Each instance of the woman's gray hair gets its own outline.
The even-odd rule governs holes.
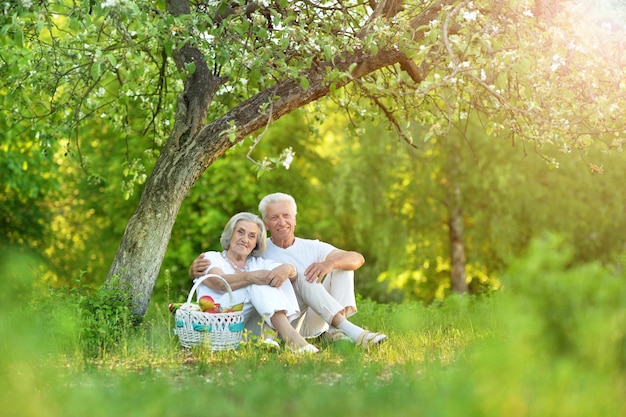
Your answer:
[[[262,216],[263,220],[267,220],[266,216],[267,206],[270,204],[280,202],[287,202],[291,205],[293,212],[294,217],[297,213],[297,205],[295,199],[291,195],[283,193],[274,193],[265,196],[260,202],[258,209]]]
[[[252,222],[258,226],[259,232],[255,248],[252,250],[251,255],[257,257],[261,256],[265,253],[267,245],[266,241],[267,235],[266,229],[263,221],[255,214],[247,212],[240,212],[231,217],[224,229],[220,238],[220,242],[224,250],[228,250],[230,245],[231,240],[237,223],[242,220]]]

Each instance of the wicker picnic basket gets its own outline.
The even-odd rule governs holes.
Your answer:
[[[232,306],[233,301],[233,294],[230,286],[226,280],[219,275],[209,274],[198,279],[191,289],[186,303],[175,311],[175,325],[174,332],[178,337],[182,346],[189,348],[194,346],[203,345],[210,347],[212,351],[233,349],[239,346],[244,328],[244,316],[243,311],[220,313],[206,313],[199,311],[192,311],[188,307],[196,290],[202,283],[204,278],[216,277],[223,282],[229,295]]]

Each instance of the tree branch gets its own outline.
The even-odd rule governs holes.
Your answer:
[[[220,135],[221,132],[229,131],[233,124],[236,128],[235,143],[292,111],[329,94],[331,85],[326,77],[329,68],[335,68],[342,72],[346,73],[354,66],[350,77],[334,80],[333,88],[339,89],[358,79],[378,70],[407,60],[406,55],[395,49],[382,49],[375,56],[360,50],[351,54],[339,56],[327,61],[320,62],[302,74],[309,80],[309,87],[306,91],[301,88],[299,81],[291,79],[280,82],[276,85],[259,93],[235,107],[226,114],[207,125],[197,134],[197,146],[210,147],[226,150],[232,146],[231,138],[227,135]],[[441,0],[426,9],[412,20],[411,25],[415,30],[412,36],[416,42],[424,37],[424,30],[417,30],[417,28],[426,26],[432,20],[436,18],[443,5],[451,2],[451,0]],[[202,165],[206,167],[224,152],[200,152],[203,156]],[[271,115],[261,109],[271,102],[273,110]],[[217,142],[212,142],[217,136]]]

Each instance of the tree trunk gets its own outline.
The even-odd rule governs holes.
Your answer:
[[[450,253],[451,257],[451,288],[453,292],[462,293],[466,293],[468,289],[465,270],[466,260],[464,245],[464,222],[462,214],[462,208],[460,188],[457,184],[453,184],[453,194],[452,203],[450,211],[449,226]]]
[[[462,213],[462,196],[459,181],[462,174],[461,169],[461,159],[459,146],[453,138],[449,138],[450,142],[449,151],[449,165],[448,169],[449,179],[449,191],[448,202],[449,218],[448,222],[449,230],[450,257],[451,271],[451,288],[453,292],[460,293],[467,293],[468,287],[465,268],[466,264],[466,258],[464,246],[464,221]]]
[[[117,275],[120,285],[128,285],[135,303],[134,312],[142,317],[145,313],[168,244],[173,225],[183,200],[196,180],[208,167],[228,149],[252,133],[292,111],[329,94],[330,86],[323,80],[328,68],[333,67],[346,72],[352,64],[356,64],[352,72],[354,79],[407,59],[404,54],[396,50],[382,50],[374,56],[358,51],[352,54],[336,57],[330,61],[322,62],[302,74],[309,79],[309,87],[305,92],[297,81],[285,80],[257,94],[234,108],[225,115],[204,126],[209,105],[216,91],[226,80],[211,74],[199,50],[189,47],[185,47],[174,55],[178,68],[184,68],[186,63],[195,63],[196,71],[186,80],[185,90],[178,99],[177,115],[172,132],[144,188],[138,208],[129,221],[107,279],[110,284]],[[440,7],[432,6],[417,17],[413,23],[414,28],[422,27],[437,16]],[[169,0],[168,11],[173,14],[190,13],[188,0]],[[232,122],[236,128],[234,141],[222,133],[230,127]],[[345,86],[349,81],[335,82],[336,89]],[[423,36],[423,31],[416,31],[414,35],[416,41]],[[269,103],[270,111],[261,110]]]

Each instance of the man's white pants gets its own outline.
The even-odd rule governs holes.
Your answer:
[[[309,283],[301,273],[294,283],[294,288],[302,316],[298,321],[296,328],[303,337],[308,338],[316,337],[327,330],[334,316],[338,313],[344,311],[347,318],[357,312],[355,295],[354,270],[334,270],[327,275],[322,283]]]
[[[306,338],[316,337],[326,331],[334,316],[339,312],[344,311],[347,318],[357,312],[354,285],[354,271],[342,270],[334,270],[327,275],[322,283],[309,283],[301,273],[293,284],[301,314],[297,321],[292,323],[302,336]],[[259,335],[261,330],[259,325],[262,321],[259,315],[252,314],[245,327],[254,334]]]

